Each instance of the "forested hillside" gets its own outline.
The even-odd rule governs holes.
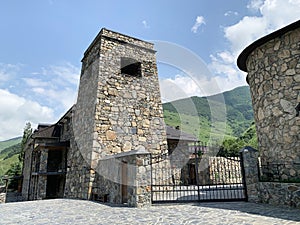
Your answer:
[[[22,138],[21,137],[17,137],[19,138],[16,138],[5,141],[0,142],[0,177],[4,175],[10,167],[13,164],[18,161],[18,154],[20,153],[21,149],[21,142]]]
[[[176,126],[180,126],[184,131],[195,134],[200,140],[205,142],[209,140],[211,134],[214,140],[218,140],[225,132],[225,138],[233,138],[241,136],[244,131],[249,128],[253,120],[253,114],[249,86],[243,86],[217,95],[206,97],[193,97],[179,100],[163,104],[165,121],[167,125]],[[211,117],[213,116],[212,110],[225,109],[225,115],[220,115],[221,119]],[[226,121],[226,126],[224,125],[224,121]]]
[[[20,142],[22,139],[22,137],[15,137],[17,138],[13,138],[8,140],[2,141],[0,141],[0,152],[4,149],[6,148],[14,145],[20,143]]]

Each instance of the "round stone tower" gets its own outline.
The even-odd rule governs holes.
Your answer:
[[[247,77],[247,81],[250,87],[254,112],[260,152],[262,169],[263,174],[266,178],[270,178],[275,181],[278,180],[292,181],[300,177],[300,118],[299,114],[300,106],[300,21],[297,21],[258,40],[250,45],[239,55],[237,63],[239,68],[248,73]]]

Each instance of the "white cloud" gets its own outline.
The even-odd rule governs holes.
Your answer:
[[[63,109],[60,111],[67,111],[72,105],[76,103],[77,91],[78,90],[75,91],[74,89],[68,88],[67,87],[60,90],[51,89],[38,87],[36,87],[32,89],[35,93],[48,99],[47,101],[51,103],[51,105],[55,104],[58,106],[55,108],[59,108]]]
[[[5,140],[14,137],[22,135],[24,126],[25,126],[26,122],[30,122],[35,125],[41,122],[54,122],[55,120],[53,110],[48,107],[40,105],[40,104],[34,101],[31,101],[10,92],[6,90],[0,89],[0,106],[1,104],[0,113],[0,140]]]
[[[216,94],[236,88],[238,86],[242,86],[246,85],[245,76],[239,73],[235,70],[229,67],[221,66],[217,68],[220,69],[226,70],[228,76],[217,76],[209,78],[207,77],[202,77],[197,80],[192,79],[190,76],[184,75],[177,75],[172,78],[160,79],[160,86],[162,101],[164,102],[168,102],[176,100],[190,97],[195,96],[208,96]]]
[[[225,62],[228,63],[234,63],[235,61],[234,55],[232,55],[232,53],[228,51],[222,51],[224,52],[217,53],[217,56]]]
[[[0,63],[0,83],[1,81],[0,85],[7,81],[16,75],[16,74],[20,69],[22,65],[20,64],[16,65]]]
[[[145,19],[144,21],[143,19],[142,23],[145,29],[146,27],[146,29],[150,28],[150,27]]]
[[[43,87],[48,86],[48,82],[43,81],[39,79],[29,78],[23,78],[23,79],[26,83],[28,86],[37,87]]]
[[[238,12],[234,11],[228,11],[224,13],[224,16],[227,16],[225,17],[233,15],[236,16],[238,15]]]
[[[216,74],[215,79],[219,86],[222,91],[227,91],[239,86],[243,86],[247,85],[246,80],[246,75],[244,72],[240,72],[237,68],[235,64],[234,56],[232,54],[231,56],[229,52],[222,52],[218,54],[216,55],[218,56],[210,56],[212,61],[209,67]]]
[[[260,7],[264,4],[264,0],[253,0],[249,2],[247,6],[248,9],[255,10],[259,10]]]
[[[244,48],[255,40],[267,34],[291,23],[299,19],[300,11],[300,0],[267,0],[263,1],[259,0],[254,0],[249,3],[248,8],[258,10],[261,16],[245,16],[237,23],[224,29],[225,34],[225,38],[230,42],[231,46],[231,50],[236,54]]]
[[[299,19],[300,11],[300,0],[251,0],[247,6],[250,10],[258,12],[258,15],[254,16],[245,16],[235,24],[224,28],[224,36],[229,44],[229,49],[218,52],[211,56],[211,62],[209,65],[210,70],[216,75],[216,79],[220,85],[224,85],[228,88],[235,86],[233,85],[240,86],[246,84],[245,79],[246,75],[237,68],[236,64],[236,60],[241,51],[247,46],[257,39],[293,22]]]
[[[63,64],[49,66],[41,69],[41,72],[30,73],[22,71],[22,67],[18,65],[0,64],[0,76],[6,80],[2,82],[5,90],[0,88],[0,123],[1,127],[0,132],[0,140],[6,139],[21,135],[26,122],[28,121],[32,123],[34,128],[39,123],[54,123],[76,102],[77,92],[80,74],[80,69],[69,63],[65,63]]]
[[[205,24],[205,20],[203,16],[197,16],[195,23],[191,29],[191,30],[193,33],[197,33],[200,26],[204,24]]]
[[[67,63],[60,65],[53,65],[48,67],[42,68],[42,72],[38,75],[36,72],[34,78],[25,78],[23,79],[28,86],[29,90],[33,92],[37,96],[43,99],[44,102],[51,106],[55,106],[55,108],[60,114],[69,109],[76,101],[79,79],[80,75],[80,69],[69,63]]]
[[[262,36],[267,33],[266,28],[266,21],[264,21],[259,17],[244,17],[243,19],[236,24],[231,26],[224,29],[225,34],[225,38],[230,42],[231,48],[232,53],[237,55],[241,50],[251,43],[260,36]]]
[[[49,66],[51,67],[48,69],[50,70],[44,69],[45,74],[51,74],[55,75],[64,82],[66,82],[72,85],[78,86],[79,80],[80,68],[79,68],[75,66],[70,63],[63,63],[65,64]]]
[[[194,96],[199,96],[201,95],[201,91],[194,80],[187,76],[179,75],[177,75],[173,78],[161,79],[160,81],[160,85],[161,95],[163,102],[167,102],[175,100],[189,97]]]

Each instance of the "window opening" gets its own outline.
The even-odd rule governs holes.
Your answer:
[[[121,60],[121,74],[129,75],[130,76],[141,77],[141,63],[132,58],[122,57]]]

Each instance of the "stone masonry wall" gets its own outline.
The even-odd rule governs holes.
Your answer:
[[[292,207],[299,208],[300,210],[300,184],[298,183],[289,183],[269,182],[259,182],[258,186],[259,190],[258,197],[259,195],[260,202],[275,205],[286,205]]]
[[[73,120],[78,118],[74,117],[67,121],[68,124],[64,124],[64,127],[69,128],[64,131],[67,131],[63,133],[62,140],[70,140],[70,146],[67,150],[67,169],[64,193],[64,197],[69,198],[90,199],[90,194],[89,189],[91,185],[90,182],[91,169],[90,166],[90,160],[85,153],[84,148],[92,146],[87,143],[81,141],[80,137],[74,135],[80,135],[74,131],[75,127],[73,126]],[[77,127],[75,128],[80,130],[77,132],[83,132],[83,128],[87,127]]]
[[[90,171],[90,166],[83,157],[81,153],[78,148],[74,142],[71,142],[71,144],[67,157],[67,168],[66,179],[65,184],[64,197],[69,198],[85,199],[89,199],[89,193]]]
[[[104,29],[102,29],[85,53],[82,62],[82,69],[80,81],[78,97],[72,118],[74,137],[71,141],[68,160],[71,160],[67,176],[66,185],[65,196],[69,196],[77,187],[75,177],[80,176],[84,176],[80,182],[87,190],[88,194],[87,198],[91,198],[93,183],[98,182],[97,173],[101,176],[101,172],[96,169],[102,166],[98,163],[104,163],[103,159],[109,156],[132,151],[143,148],[152,153],[157,154],[162,153],[167,151],[166,132],[164,128],[163,113],[158,80],[155,53],[153,49],[153,44],[146,42],[124,35]],[[140,74],[137,76],[121,73],[123,61],[126,57],[138,63],[140,67]],[[79,167],[83,164],[87,163],[89,173],[81,172]],[[103,187],[108,188],[104,183],[111,183],[103,180]],[[74,169],[79,172],[72,174]],[[103,193],[111,190],[102,190]],[[117,184],[113,189],[118,189]]]
[[[258,159],[258,151],[250,147],[246,147],[241,150],[243,164],[243,168],[244,176],[247,192],[247,197],[249,202],[255,202],[266,203],[274,205],[283,205],[298,208],[300,209],[300,183],[293,183],[271,182],[263,182],[259,180]]]
[[[152,44],[140,41],[133,38],[122,35],[105,30],[102,31],[100,62],[99,83],[97,97],[99,103],[96,108],[96,130],[98,134],[97,141],[103,143],[101,150],[100,155],[109,155],[134,150],[141,146],[150,152],[156,154],[167,151],[166,133],[163,124],[163,114],[157,73],[155,53]],[[121,74],[121,57],[131,58],[141,63],[141,76],[139,77]]]
[[[106,201],[112,203],[119,203],[117,204],[125,203],[129,206],[134,207],[143,207],[151,205],[151,177],[150,154],[145,151],[134,151],[117,154],[113,156],[101,160],[95,172],[95,180],[92,191],[94,200]],[[126,192],[124,197],[124,191]]]
[[[96,133],[94,132],[95,122],[95,109],[97,101],[98,74],[99,72],[99,58],[100,42],[91,49],[91,54],[83,60],[77,102],[73,110],[72,117],[69,127],[71,127],[70,131],[72,134],[70,140],[70,147],[68,153],[66,182],[65,187],[65,197],[73,198],[88,199],[90,198],[91,184],[91,177],[92,171],[91,164],[92,154],[95,158],[94,144],[95,145],[94,141]]]
[[[32,147],[31,145],[27,145],[27,147],[25,150],[24,155],[23,172],[22,190],[22,195],[25,200],[28,200],[29,196],[30,181],[31,173],[31,163],[32,158],[31,157]]]
[[[251,90],[255,118],[262,165],[264,166],[263,173],[269,176],[274,176],[275,180],[292,180],[300,177],[300,156],[299,152],[300,144],[300,116],[296,117],[296,112],[295,108],[300,101],[300,65],[299,60],[300,50],[299,46],[300,40],[300,27],[272,40],[258,47],[249,55],[247,60],[248,80]]]

